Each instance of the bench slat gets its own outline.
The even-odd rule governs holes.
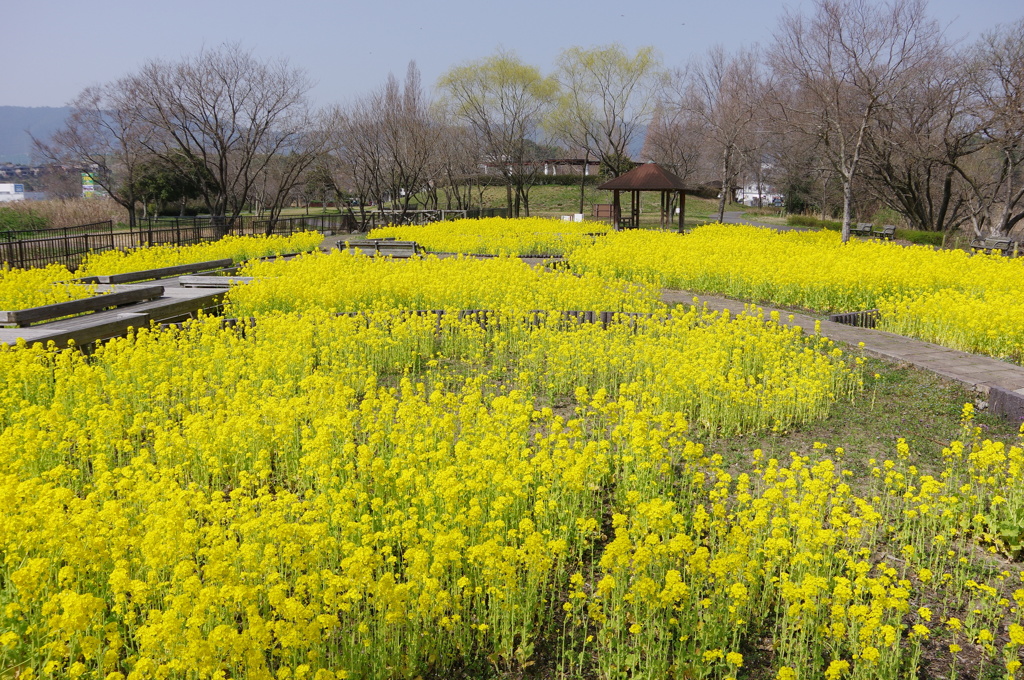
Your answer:
[[[170,277],[232,266],[234,263],[232,259],[224,259],[188,264],[110,275],[97,276],[98,282],[106,284],[114,284],[151,279]]]
[[[353,240],[349,241],[340,241],[336,247],[354,252],[359,252],[370,256],[377,255],[384,255],[396,257],[410,257],[416,255],[419,251],[417,243],[413,241],[390,241],[368,240]]]
[[[972,241],[970,245],[970,249],[983,251],[987,254],[998,251],[1005,256],[1011,256],[1017,244],[1011,239],[1003,238],[984,238],[986,239]]]
[[[182,276],[178,278],[178,282],[182,287],[193,288],[226,288],[237,284],[248,283],[252,281],[254,277],[244,276],[228,276],[196,275],[194,276]]]
[[[162,298],[164,290],[163,286],[150,286],[130,290],[98,295],[83,299],[20,310],[0,311],[0,323],[23,325],[30,323],[101,310],[141,301]]]

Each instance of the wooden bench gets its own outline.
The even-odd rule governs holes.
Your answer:
[[[1016,253],[1017,245],[1012,239],[1006,238],[991,238],[977,239],[971,242],[970,247],[972,251],[981,251],[987,254],[998,252],[1004,256],[1012,256]]]
[[[896,228],[894,225],[886,225],[879,229],[871,228],[871,237],[886,240],[894,240],[895,236]]]
[[[191,276],[182,276],[178,278],[179,285],[185,288],[227,288],[231,286],[248,283],[252,281],[255,277],[228,275],[224,276],[210,275],[193,275]]]
[[[354,253],[360,253],[371,256],[387,256],[399,258],[411,257],[421,252],[416,242],[410,241],[368,239],[366,240],[341,241],[337,244],[340,249],[344,248]]]
[[[0,311],[0,324],[23,326],[38,322],[104,310],[142,301],[161,298],[165,289],[161,286],[147,286],[124,291],[97,295],[84,299],[41,306],[22,310]]]
[[[869,223],[859,223],[855,225],[851,225],[850,231],[851,235],[857,236],[870,237],[872,234],[873,224]]]
[[[119,274],[98,276],[94,277],[97,282],[105,284],[117,284],[171,277],[230,267],[235,263],[229,258],[218,260],[172,266]]]

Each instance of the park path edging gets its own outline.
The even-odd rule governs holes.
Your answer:
[[[987,396],[989,410],[1015,421],[1024,421],[1024,368],[994,358],[972,354],[880,330],[846,325],[793,312],[757,304],[767,315],[774,311],[778,311],[782,324],[799,326],[807,333],[813,333],[816,322],[820,324],[821,333],[831,339],[855,348],[862,342],[864,355],[890,361],[910,364],[948,379],[960,382]],[[662,300],[669,304],[692,304],[695,297],[713,311],[729,310],[733,313],[742,312],[745,305],[752,303],[717,296],[698,294],[683,290],[663,289]]]

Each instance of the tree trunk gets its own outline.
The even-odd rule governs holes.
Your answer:
[[[843,177],[843,215],[841,235],[841,241],[844,243],[848,242],[850,237],[852,198],[853,189],[852,184],[852,178]]]
[[[134,230],[137,222],[136,220],[135,205],[138,202],[134,195],[129,195],[125,201],[128,214],[129,226],[130,230]]]
[[[719,222],[724,222],[724,215],[726,203],[728,199],[727,194],[730,189],[729,174],[731,157],[731,149],[727,146],[723,153],[722,160],[722,173],[721,194],[719,200]]]
[[[585,188],[585,184],[587,176],[587,171],[589,167],[589,149],[585,153],[583,168],[581,170],[580,195],[580,204],[579,213],[584,214]]]

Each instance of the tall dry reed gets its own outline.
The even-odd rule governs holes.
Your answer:
[[[54,199],[39,201],[21,201],[5,203],[3,208],[44,218],[49,227],[67,227],[111,220],[116,222],[127,222],[127,211],[110,198],[76,198],[72,199]]]

